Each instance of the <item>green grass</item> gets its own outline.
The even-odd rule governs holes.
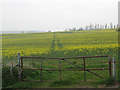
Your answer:
[[[108,29],[106,30],[101,30],[81,31],[76,31],[58,32],[52,33],[54,32],[38,33],[33,33],[13,34],[3,34],[2,39],[2,51],[3,59],[2,61],[4,65],[5,71],[3,71],[3,87],[6,88],[35,88],[54,87],[52,88],[61,87],[81,87],[85,85],[87,85],[93,87],[97,87],[98,84],[94,83],[95,82],[102,82],[101,80],[100,78],[88,72],[86,72],[87,78],[87,82],[89,83],[77,83],[80,82],[84,82],[84,74],[83,70],[81,71],[62,71],[62,80],[60,80],[59,73],[59,71],[43,71],[43,80],[47,80],[52,82],[47,82],[47,81],[40,83],[42,82],[20,82],[16,79],[18,79],[16,76],[17,71],[14,71],[15,75],[11,76],[10,76],[9,69],[6,68],[10,67],[12,63],[13,65],[17,64],[17,53],[20,52],[21,56],[27,56],[48,57],[71,57],[86,56],[105,55],[109,55],[116,58],[116,67],[118,71],[118,32],[114,29]],[[108,58],[89,58],[91,59],[86,59],[86,67],[87,69],[100,68],[108,68]],[[41,66],[41,60],[39,59],[23,59],[24,67],[25,68],[40,68]],[[40,80],[40,71],[23,70],[23,77],[24,79],[35,80]],[[43,69],[59,69],[59,60],[43,60]],[[78,69],[78,68],[74,66],[69,64],[62,60],[61,63],[61,69]],[[109,72],[107,71],[92,71],[102,76],[107,79],[105,80],[107,81],[102,81],[105,82],[111,80],[106,78],[110,78],[109,77]],[[85,67],[83,65],[83,60],[81,59],[70,59],[72,60],[67,60],[70,62],[81,67]],[[8,76],[10,80],[8,81],[12,80],[10,81],[13,81],[8,83],[7,78]],[[119,77],[118,76],[118,72],[116,72],[116,77]],[[118,78],[115,79],[119,82]],[[104,83],[107,84],[112,83],[110,82],[108,83]],[[7,67],[6,66],[7,64],[9,66]],[[8,75],[5,74],[9,73]]]

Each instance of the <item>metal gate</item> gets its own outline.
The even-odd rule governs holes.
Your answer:
[[[86,82],[86,72],[88,72],[102,79],[105,79],[103,77],[97,74],[90,70],[109,70],[109,76],[111,76],[111,56],[110,56],[104,55],[106,56],[90,56],[84,57],[86,56],[82,57],[75,57],[70,58],[72,57],[64,58],[55,58],[41,57],[22,57],[24,56],[20,57],[19,62],[19,77],[20,81],[26,81],[26,80],[23,79],[23,74],[22,76],[23,70],[40,70],[41,71],[40,76],[41,76],[40,80],[33,80],[36,81],[42,81],[40,82],[44,81],[42,79],[43,74],[41,73],[44,71],[59,71],[60,73],[60,81],[62,77],[61,76],[62,72],[61,74],[61,71],[82,71],[80,70],[84,71],[84,82]],[[108,63],[109,67],[107,68],[98,68],[90,69],[86,69],[86,59],[89,58],[99,58],[97,57],[105,58],[103,57],[108,57]],[[23,59],[26,59],[24,58],[33,59],[41,59],[41,66],[40,69],[25,68],[22,67],[24,67],[23,64]],[[58,64],[59,69],[43,69],[43,65],[42,64],[43,64],[43,60],[46,60],[44,59],[55,60],[59,60],[59,66]],[[78,68],[79,69],[61,69],[61,60],[74,66]],[[70,62],[70,59],[80,59],[81,58],[83,61],[84,67],[82,67]],[[27,80],[27,81],[31,81],[32,80]]]

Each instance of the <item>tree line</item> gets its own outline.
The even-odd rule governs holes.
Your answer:
[[[98,24],[91,24],[84,27],[77,28],[75,27],[67,29],[64,30],[66,31],[79,31],[86,30],[90,30],[103,29],[107,29],[114,28],[118,28],[118,25],[114,25],[111,23],[109,24],[102,25]]]

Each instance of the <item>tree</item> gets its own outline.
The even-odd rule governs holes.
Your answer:
[[[97,24],[97,28],[98,30],[100,25],[98,24]]]
[[[51,30],[47,31],[50,32],[51,32]]]
[[[117,23],[117,29],[119,27]]]
[[[96,31],[97,27],[97,24],[95,24],[94,28]]]
[[[115,28],[116,28],[115,24],[114,27]]]
[[[86,26],[86,30],[88,30],[88,26]]]
[[[118,31],[120,31],[120,28],[118,28]]]
[[[72,31],[76,31],[76,30],[75,26],[72,30]]]
[[[110,28],[113,28],[113,24],[111,22],[110,24]]]
[[[90,25],[89,28],[89,30],[92,30],[92,25]]]
[[[80,28],[76,31],[82,31],[83,29],[84,28]]]
[[[105,29],[107,29],[107,23],[105,26]]]

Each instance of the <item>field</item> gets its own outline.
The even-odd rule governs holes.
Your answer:
[[[16,81],[13,79],[18,77],[15,76],[16,74],[17,76],[17,69],[15,69],[14,73],[14,77],[12,75],[12,79],[14,83],[8,84],[7,75],[5,75],[11,66],[17,64],[17,54],[19,51],[21,56],[27,56],[48,57],[59,57],[57,58],[66,57],[70,57],[87,56],[108,55],[109,55],[116,58],[116,68],[118,71],[118,32],[114,29],[105,29],[107,30],[102,29],[104,30],[100,30],[80,31],[76,31],[56,32],[36,33],[32,33],[12,34],[2,34],[2,58],[3,67],[7,67],[8,68],[4,68],[3,74],[3,87],[14,88],[31,88],[58,87],[58,88],[65,87],[84,87],[85,84],[87,88],[88,87],[99,87],[98,85],[102,83],[105,84],[107,83],[94,75],[88,72],[86,72],[87,83],[81,83],[79,82],[84,82],[84,72],[82,71],[63,71],[62,74],[62,80],[60,80],[60,78],[59,71],[43,71],[43,80],[47,80],[51,82],[46,81],[41,83],[42,82],[20,82],[16,79]],[[97,68],[107,68],[108,66],[108,58],[93,58],[91,59],[87,59],[86,62],[86,68],[90,69]],[[25,79],[34,80],[39,80],[40,78],[40,71],[38,71],[24,70],[24,71],[23,75]],[[40,68],[41,63],[41,59],[35,60],[37,59],[24,59],[24,67],[29,68]],[[43,68],[46,69],[59,69],[59,60],[43,60]],[[63,61],[61,61],[61,68],[64,69],[77,69],[77,68]],[[67,60],[74,64],[79,66],[84,67],[82,59],[74,59],[70,60]],[[106,78],[109,78],[109,71],[105,70],[107,71],[93,71],[96,73]],[[118,78],[118,72],[116,72],[116,80],[119,81]]]

